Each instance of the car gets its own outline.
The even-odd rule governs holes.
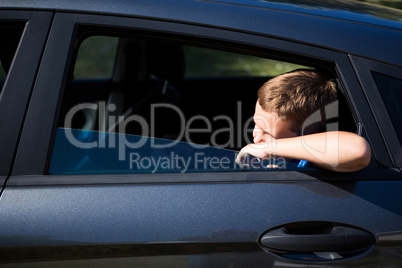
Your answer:
[[[301,1],[192,0],[148,1],[121,0],[21,1],[0,0],[1,61],[0,118],[0,263],[5,266],[52,266],[243,267],[402,267],[402,90],[402,11],[351,1]],[[234,160],[240,148],[252,142],[253,116],[258,88],[270,78],[300,68],[320,70],[338,84],[338,100],[324,108],[327,131],[338,130],[352,132],[364,137],[371,147],[371,160],[367,167],[355,172],[335,172],[307,166],[299,167],[285,161],[278,165],[251,158],[257,166],[240,167]]]

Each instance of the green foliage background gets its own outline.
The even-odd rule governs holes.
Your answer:
[[[260,76],[275,76],[285,72],[304,67],[299,65],[278,61],[251,56],[210,49],[189,46],[185,46],[184,51],[186,63],[186,77],[201,77]],[[98,36],[94,36],[84,40],[80,47],[74,71],[74,78],[110,78],[112,75],[115,55],[117,47],[118,39],[113,37]]]
[[[387,0],[383,1],[373,0],[364,0],[360,2],[363,2],[370,3],[385,6],[400,9],[402,9],[402,1],[400,0]]]

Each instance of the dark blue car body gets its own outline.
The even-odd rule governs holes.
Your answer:
[[[0,96],[0,263],[7,265],[97,266],[202,267],[335,267],[402,267],[402,157],[400,120],[397,109],[392,110],[376,73],[402,82],[402,12],[349,1],[311,1],[181,0],[161,1],[109,0],[39,1],[0,1],[0,26],[4,28],[21,27],[21,37]],[[148,40],[154,38],[221,50],[272,57],[332,69],[341,87],[357,132],[368,140],[372,150],[372,160],[368,167],[357,172],[341,173],[315,169],[261,170],[238,170],[237,166],[223,172],[211,170],[184,172],[131,172],[124,170],[110,172],[110,161],[80,170],[77,154],[56,142],[57,129],[69,87],[68,80],[81,36],[102,33],[107,35],[128,36],[135,35]],[[197,88],[193,106],[214,110],[220,107],[210,96],[222,97],[217,92],[218,86],[240,84],[241,80],[210,81],[206,78],[182,83]],[[261,242],[271,233],[286,250],[278,250]],[[234,104],[248,94],[238,90],[231,100]],[[400,88],[394,90],[396,107],[401,107]],[[283,229],[284,240],[271,232]],[[255,93],[250,93],[250,103],[255,102]]]

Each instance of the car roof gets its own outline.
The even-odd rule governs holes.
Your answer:
[[[397,65],[402,66],[402,53],[399,53],[402,42],[402,12],[396,9],[387,8],[353,1],[339,0],[335,1],[299,0],[278,1],[270,0],[151,0],[144,1],[132,0],[42,0],[31,1],[27,0],[16,1],[10,0],[0,0],[0,9],[31,9],[86,13],[97,13],[138,17],[217,27],[232,30],[260,34],[341,51]]]

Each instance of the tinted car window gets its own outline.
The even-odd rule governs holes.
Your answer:
[[[402,144],[402,80],[386,75],[376,72],[372,72],[372,74],[376,83],[382,98],[384,102],[392,122],[395,129],[397,133],[400,143]]]

